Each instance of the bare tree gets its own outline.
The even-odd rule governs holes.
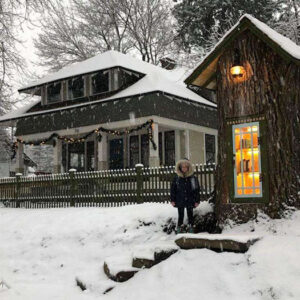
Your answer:
[[[22,28],[23,24],[28,21],[32,8],[41,7],[49,1],[47,0],[0,0],[0,116],[9,111],[16,100],[14,99],[12,86],[13,76],[22,71],[24,65],[24,61],[17,48],[17,45],[22,43],[18,33]],[[10,151],[10,142],[9,131],[5,128],[1,126],[0,129],[0,149],[6,151]]]
[[[283,1],[282,2],[282,10],[278,21],[274,25],[274,29],[286,36],[292,40],[297,44],[300,45],[300,0],[285,0]]]
[[[158,64],[160,58],[172,54],[175,48],[174,40],[175,36],[174,24],[172,24],[170,4],[166,1],[156,0],[119,0],[125,12],[125,15],[129,15],[128,29],[135,48],[138,50],[141,55],[143,60],[154,64]]]
[[[142,59],[152,63],[157,64],[160,58],[168,54],[172,48],[175,36],[171,20],[170,6],[166,5],[165,0],[71,0],[66,4],[57,1],[48,11],[47,16],[41,24],[42,32],[34,43],[38,50],[38,54],[44,59],[44,64],[49,66],[53,69],[58,69],[72,62],[81,61],[98,53],[112,49],[125,53],[137,50],[141,55]]]

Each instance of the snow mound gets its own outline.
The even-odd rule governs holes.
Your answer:
[[[9,288],[0,288],[0,299],[9,300],[47,300],[111,299],[115,300],[156,299],[178,300],[183,299],[196,300],[200,299],[211,300],[220,299],[227,300],[290,300],[300,299],[300,262],[299,258],[300,248],[300,211],[293,213],[288,219],[272,220],[261,214],[258,219],[243,225],[227,227],[222,234],[229,236],[259,236],[263,237],[244,254],[226,253],[216,253],[207,249],[187,250],[180,250],[169,258],[149,269],[143,269],[127,282],[116,283],[107,278],[103,270],[104,261],[111,258],[115,262],[134,253],[135,249],[142,249],[148,245],[152,247],[171,244],[176,238],[175,234],[168,235],[161,230],[163,226],[169,218],[177,218],[177,210],[167,204],[157,204],[153,203],[112,208],[72,208],[50,209],[0,209],[0,282],[4,281]],[[87,288],[84,292],[75,282],[79,279]],[[104,291],[111,287],[115,288],[104,296]]]

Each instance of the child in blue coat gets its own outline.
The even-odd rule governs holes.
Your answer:
[[[188,159],[184,159],[178,161],[176,165],[176,171],[177,175],[175,176],[171,186],[171,203],[173,206],[178,208],[178,220],[177,233],[181,233],[184,219],[184,210],[187,209],[188,223],[189,225],[188,230],[190,233],[194,233],[193,227],[194,223],[193,214],[193,209],[199,205],[200,199],[199,190],[200,190],[198,178],[194,175],[193,168],[191,164]]]

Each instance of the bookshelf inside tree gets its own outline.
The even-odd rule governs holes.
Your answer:
[[[262,193],[260,172],[261,168],[260,159],[259,130],[259,125],[258,121],[253,123],[246,123],[240,124],[233,126],[233,144],[234,168],[235,197],[261,197]]]

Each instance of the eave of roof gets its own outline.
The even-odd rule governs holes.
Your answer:
[[[249,15],[244,15],[223,37],[216,45],[213,50],[207,54],[200,64],[193,71],[184,81],[188,85],[193,83],[200,74],[216,59],[222,54],[224,50],[228,48],[232,41],[237,38],[240,34],[246,30],[250,30],[254,34],[264,41],[267,44],[275,51],[285,60],[294,62],[295,64],[300,65],[300,47],[287,38],[278,33],[265,24],[261,22],[253,17]],[[284,45],[278,43],[281,38],[282,42],[286,42],[289,46],[293,44],[293,48],[296,49],[297,53],[294,50],[293,54],[287,50],[288,46]],[[213,77],[216,70],[212,68],[210,77]]]
[[[108,102],[114,101],[125,100],[132,97],[137,97],[146,95],[159,93],[173,97],[175,97],[197,104],[201,106],[207,107],[212,109],[216,109],[217,105],[211,102],[211,105],[202,103],[186,98],[182,97],[162,91],[156,90],[157,91],[153,91],[145,93],[137,94],[130,96],[124,96],[122,97],[97,100],[91,102],[87,102],[79,104],[58,108],[47,110],[39,111],[28,113],[27,114],[23,107],[21,109],[23,112],[16,116],[13,116],[13,112],[8,114],[1,117],[0,118],[0,125],[5,125],[10,126],[15,125],[16,120],[22,119],[28,117],[47,114],[56,113],[54,112],[68,110],[79,108],[86,106],[101,104]],[[34,105],[38,103],[37,101]],[[31,107],[33,106],[31,103]],[[209,102],[211,101],[206,100]]]

